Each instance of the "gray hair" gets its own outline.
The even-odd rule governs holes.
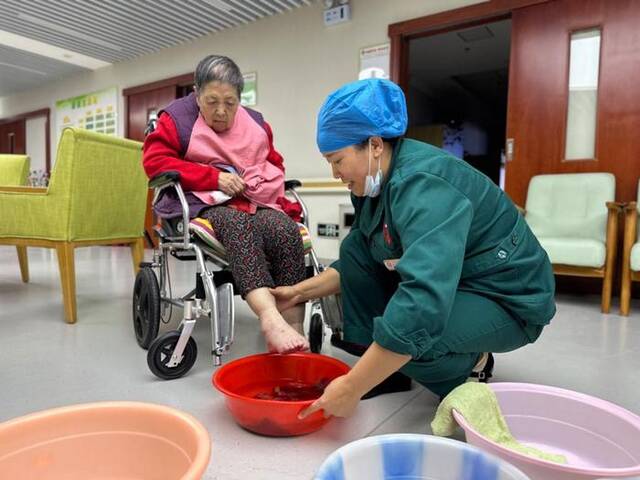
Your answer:
[[[216,81],[227,83],[236,88],[239,99],[245,84],[240,70],[233,60],[225,56],[217,55],[209,55],[200,61],[196,69],[194,77],[194,82],[197,94],[205,85],[211,82]]]

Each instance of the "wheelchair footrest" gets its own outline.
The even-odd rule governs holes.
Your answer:
[[[171,255],[178,260],[183,261],[192,261],[196,259],[196,258],[195,254],[191,251],[179,250],[174,250],[170,252]]]

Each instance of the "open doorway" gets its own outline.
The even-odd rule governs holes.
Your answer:
[[[20,114],[10,118],[0,119],[0,154],[27,154],[30,158],[30,169],[27,183],[32,186],[43,187],[48,185],[51,168],[50,149],[50,109],[46,108],[35,111]]]
[[[409,116],[409,125],[407,136],[438,146],[463,159],[504,188],[504,152],[507,112],[509,61],[511,37],[511,19],[502,19],[484,24],[424,36],[409,40],[407,100]]]

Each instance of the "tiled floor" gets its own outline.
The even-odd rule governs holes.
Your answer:
[[[347,442],[370,435],[395,432],[428,433],[437,398],[417,385],[409,392],[384,396],[361,402],[356,414],[350,419],[332,421],[318,433],[296,438],[269,438],[257,436],[238,427],[227,413],[221,395],[211,387],[210,335],[208,321],[199,322],[194,333],[201,351],[194,369],[182,379],[166,382],[153,377],[146,365],[146,353],[136,345],[131,326],[131,294],[133,283],[131,260],[128,249],[99,247],[81,249],[76,251],[78,324],[64,324],[56,256],[51,250],[29,249],[31,280],[28,285],[21,282],[15,249],[0,246],[0,421],[43,409],[76,403],[107,400],[135,400],[167,404],[191,413],[205,425],[212,438],[212,458],[204,479],[244,480],[249,479],[269,480],[308,479],[329,453]],[[613,315],[601,315],[598,297],[562,297],[558,301],[558,314],[536,344],[512,353],[497,356],[495,380],[542,383],[576,390],[607,399],[640,414],[640,304],[634,304],[630,318],[619,317],[615,301]],[[237,299],[236,342],[227,358],[232,359],[264,350],[255,319],[245,304]],[[193,285],[194,264],[173,262],[172,267],[173,293],[186,293]],[[353,363],[353,357],[326,348],[326,352]]]

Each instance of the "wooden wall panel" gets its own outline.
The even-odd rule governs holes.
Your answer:
[[[563,108],[566,85],[567,38],[563,26],[564,13],[559,10],[555,1],[515,11],[512,16],[512,22],[507,127],[506,136],[515,140],[513,160],[506,164],[506,191],[517,204],[524,205],[528,183],[532,176],[545,170],[544,165],[559,158],[562,146],[560,133],[564,121]]]
[[[138,141],[144,141],[144,132],[147,122],[147,117],[149,110],[154,109],[158,110],[165,107],[176,98],[176,85],[171,85],[156,89],[133,94],[127,96],[127,128],[126,137]]]
[[[23,119],[0,124],[0,153],[25,154],[26,152],[26,133],[25,120]]]
[[[640,74],[640,34],[635,24],[640,16],[640,0],[557,0],[548,3],[520,9],[513,12],[511,64],[507,137],[515,139],[514,161],[507,163],[506,191],[518,204],[524,204],[529,179],[535,174],[548,173],[611,172],[617,177],[617,200],[624,201],[635,199],[640,171],[640,90],[633,84]],[[568,90],[569,41],[571,32],[599,26],[602,31],[596,146],[596,159],[587,161],[564,161],[564,153]]]
[[[601,75],[599,88],[597,154],[602,166],[617,176],[617,200],[626,201],[635,200],[637,195],[637,187],[640,176],[640,88],[638,84],[640,77],[640,0],[602,0],[604,26],[602,42]]]

